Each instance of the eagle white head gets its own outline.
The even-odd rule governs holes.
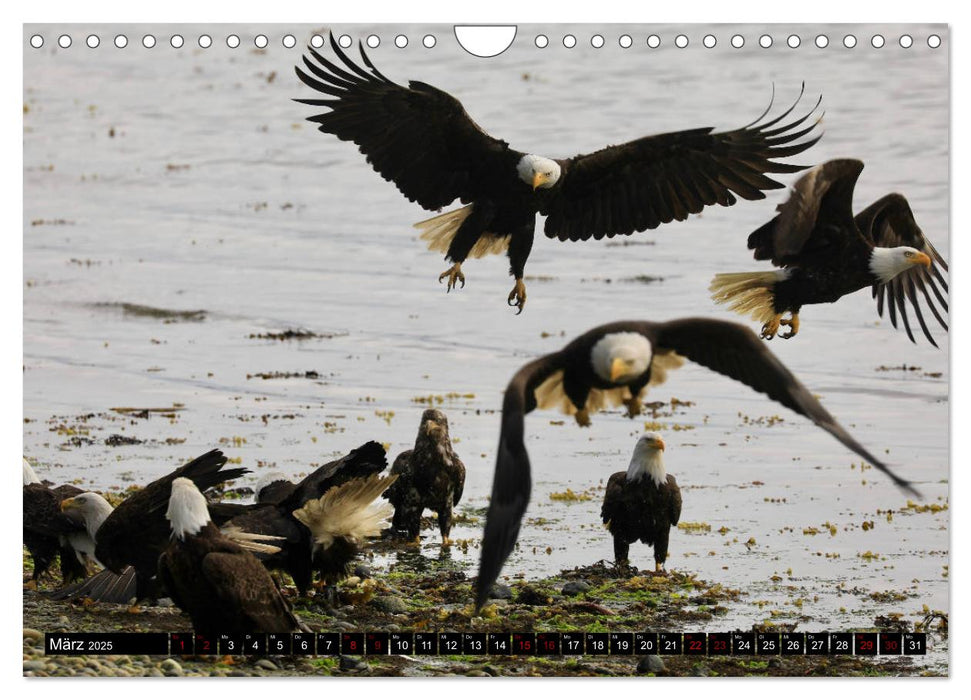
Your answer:
[[[42,483],[33,470],[26,458],[23,458],[23,485],[26,486],[30,484]]]
[[[60,506],[61,511],[72,520],[83,523],[88,534],[92,541],[96,541],[95,534],[113,510],[112,506],[99,494],[91,492],[86,492],[73,497],[63,500]]]
[[[921,265],[930,270],[932,262],[929,256],[921,251],[909,246],[900,246],[891,248],[881,247],[874,247],[869,261],[869,271],[883,283],[889,282],[898,275],[916,265]]]
[[[666,475],[662,455],[665,448],[665,444],[660,434],[655,432],[647,432],[636,443],[626,477],[628,482],[640,480],[647,473],[657,486],[662,486],[666,480]]]
[[[632,332],[608,333],[593,346],[591,354],[591,363],[596,374],[602,379],[618,385],[623,385],[644,374],[650,366],[653,354],[651,342],[641,334]]]
[[[186,536],[198,534],[210,521],[206,499],[193,482],[189,478],[179,477],[172,482],[169,504],[166,517],[171,524],[172,537],[184,540]]]
[[[527,154],[521,158],[517,165],[517,172],[520,179],[531,186],[533,190],[540,189],[547,189],[553,187],[559,179],[561,174],[561,168],[559,164],[552,160],[544,157],[531,154]]]

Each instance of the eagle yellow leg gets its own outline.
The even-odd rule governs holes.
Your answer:
[[[461,263],[455,263],[447,270],[439,276],[438,281],[441,282],[447,277],[448,278],[447,287],[447,293],[457,286],[457,282],[461,282],[461,287],[464,288],[465,282],[465,278],[461,270]]]
[[[792,330],[779,336],[782,338],[787,339],[793,337],[798,333],[799,327],[799,319],[798,314],[792,314],[790,319],[784,319],[780,321],[781,325],[789,326]]]
[[[143,610],[137,603],[130,606],[127,610],[127,614],[142,614]]]
[[[518,308],[517,315],[521,313],[525,305],[527,296],[525,286],[522,278],[516,277],[514,286],[507,299],[507,304],[510,306],[515,306]]]
[[[577,411],[575,415],[575,419],[577,424],[582,427],[589,427],[591,424],[591,422],[588,411],[584,408]]]
[[[452,542],[448,536],[443,535],[442,538],[442,542],[441,546],[444,547],[450,547],[452,543]]]
[[[775,337],[778,333],[780,325],[782,322],[782,314],[777,314],[773,316],[772,320],[764,324],[762,328],[761,335],[762,339],[770,340]]]
[[[636,397],[632,397],[625,400],[624,403],[628,410],[628,418],[634,418],[642,413],[642,406],[640,400]]]

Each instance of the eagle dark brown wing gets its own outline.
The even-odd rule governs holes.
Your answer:
[[[329,61],[312,48],[308,50],[312,58],[303,57],[306,70],[296,67],[296,73],[305,84],[329,97],[321,99],[299,99],[295,101],[314,106],[328,107],[330,111],[307,118],[319,125],[319,130],[356,144],[381,177],[394,183],[404,196],[430,210],[442,208],[457,199],[467,202],[482,194],[482,186],[488,173],[512,173],[523,154],[510,149],[506,143],[488,135],[469,116],[459,101],[448,93],[422,82],[410,81],[407,88],[390,81],[375,68],[361,46],[360,51],[366,70],[350,60],[331,35],[330,44],[344,67]]]
[[[856,216],[856,225],[872,245],[884,247],[910,246],[927,254],[932,260],[930,270],[920,267],[914,267],[898,275],[888,283],[872,285],[873,295],[877,300],[878,313],[882,318],[885,297],[892,325],[897,328],[897,311],[899,311],[907,334],[912,342],[916,342],[911,329],[907,311],[908,300],[925,336],[932,345],[938,347],[924,320],[917,294],[920,292],[932,314],[944,330],[948,331],[948,325],[934,304],[931,293],[946,313],[948,309],[947,297],[941,292],[947,293],[948,285],[940,270],[948,271],[948,265],[941,255],[926,238],[915,220],[908,201],[901,194],[890,194],[877,201]]]
[[[846,446],[885,473],[900,487],[915,495],[919,495],[910,482],[898,476],[854,439],[750,329],[739,324],[706,318],[689,318],[658,324],[651,324],[656,333],[656,346],[674,350],[678,354],[719,373],[741,382],[801,415],[807,417]]]
[[[279,502],[282,509],[292,510],[302,507],[308,500],[320,498],[331,488],[343,484],[352,479],[364,478],[382,471],[387,467],[387,457],[385,447],[374,441],[369,441],[340,458],[323,465],[299,482],[289,496]]]
[[[242,626],[253,631],[272,632],[289,632],[302,631],[300,626],[267,570],[253,556],[246,552],[217,551],[206,555],[201,562],[201,572],[215,593],[215,598],[211,603],[221,607],[227,615],[245,621]]]
[[[799,130],[816,109],[785,125],[775,126],[795,109],[794,105],[778,117],[760,125],[761,118],[751,125],[727,132],[712,133],[713,128],[702,128],[650,136],[561,162],[563,173],[560,184],[539,212],[547,216],[545,232],[548,237],[574,241],[623,235],[654,228],[674,220],[681,221],[710,205],[732,206],[736,195],[748,200],[763,199],[765,190],[783,188],[782,184],[768,177],[765,173],[792,173],[807,167],[779,163],[774,160],[799,154],[815,144],[821,136],[797,143],[798,139],[815,129],[816,122]]]
[[[748,239],[748,248],[753,250],[756,260],[771,260],[774,265],[782,267],[803,264],[812,264],[813,258],[821,256],[823,265],[831,264],[830,260],[849,244],[863,244],[855,226],[852,206],[854,188],[864,165],[861,161],[853,159],[839,159],[829,161],[814,168],[797,180],[788,199],[777,207],[778,215],[750,235]]]

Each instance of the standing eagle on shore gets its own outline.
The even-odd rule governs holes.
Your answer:
[[[505,390],[492,493],[484,531],[479,573],[476,583],[476,607],[481,609],[504,563],[514,547],[531,492],[530,463],[524,440],[524,415],[538,407],[557,409],[574,416],[580,425],[589,425],[589,413],[610,406],[626,405],[630,417],[640,413],[644,388],[664,382],[667,373],[688,359],[742,383],[807,418],[890,477],[900,487],[916,495],[916,490],[858,443],[750,330],[739,324],[704,318],[688,318],[665,322],[621,321],[594,328],[574,339],[561,350],[533,360],[516,372]]]
[[[681,491],[674,476],[666,473],[663,460],[665,444],[659,433],[651,432],[641,437],[636,444],[627,472],[615,472],[608,480],[601,512],[602,519],[613,538],[615,566],[629,567],[629,545],[639,540],[654,548],[655,572],[661,572],[667,558],[670,529],[679,522],[682,506]]]
[[[326,96],[296,101],[330,110],[307,118],[325,132],[356,144],[376,171],[410,200],[429,210],[439,210],[457,200],[467,205],[416,224],[431,250],[443,252],[453,265],[438,278],[447,280],[447,290],[466,282],[461,267],[466,259],[507,250],[515,284],[506,301],[521,312],[526,302],[524,268],[532,246],[537,213],[547,216],[544,229],[546,237],[574,241],[626,235],[683,220],[713,204],[731,206],[738,196],[748,200],[764,199],[764,191],[784,187],[765,173],[794,173],[806,167],[774,161],[808,150],[820,137],[797,141],[815,128],[815,123],[799,129],[815,110],[784,124],[796,104],[779,116],[760,124],[768,110],[750,125],[721,133],[707,127],[654,135],[566,159],[553,159],[519,151],[481,130],[454,96],[423,82],[410,81],[407,87],[394,83],[378,71],[360,46],[360,54],[366,69],[350,60],[331,35],[330,43],[343,68],[311,48],[296,73],[305,84]]]
[[[937,285],[946,293],[949,288],[938,266],[947,272],[948,265],[917,225],[907,200],[900,194],[887,194],[854,217],[852,207],[855,185],[865,164],[855,159],[830,160],[806,173],[796,183],[788,200],[778,207],[778,215],[751,234],[747,240],[756,260],[770,260],[780,271],[717,274],[709,287],[715,301],[729,304],[729,308],[763,323],[762,338],[773,339],[782,324],[792,329],[780,337],[793,338],[799,330],[799,311],[804,304],[834,303],[845,295],[870,286],[881,318],[886,300],[892,325],[896,328],[898,309],[910,341],[915,342],[907,312],[908,301],[927,340],[937,347],[923,316],[917,294],[918,289],[934,317],[946,332],[949,326],[935,306],[930,291],[946,313],[949,305]]]
[[[405,533],[413,540],[419,537],[421,515],[426,508],[436,512],[443,546],[448,546],[454,506],[458,504],[463,494],[466,472],[464,464],[453,450],[448,430],[448,420],[444,413],[436,409],[428,409],[423,412],[418,434],[413,449],[404,451],[395,459],[391,473],[399,478],[387,492],[386,497],[394,507],[392,529]]]
[[[158,560],[158,577],[175,604],[191,617],[194,630],[217,633],[292,632],[309,631],[296,618],[267,570],[257,559],[238,544],[225,536],[211,520],[205,497],[190,479],[182,477],[173,480],[166,514],[171,530],[171,541]]]

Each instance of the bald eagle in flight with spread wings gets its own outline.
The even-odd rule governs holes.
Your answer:
[[[429,210],[439,210],[457,200],[467,205],[416,224],[431,249],[442,252],[454,264],[438,278],[447,280],[448,291],[465,280],[461,267],[466,259],[507,250],[515,285],[507,300],[521,312],[525,304],[524,268],[533,243],[536,214],[546,215],[546,237],[574,241],[626,235],[683,220],[711,205],[732,206],[738,196],[748,200],[764,199],[764,191],[784,187],[765,174],[798,172],[806,167],[776,162],[805,151],[821,137],[798,140],[815,129],[816,121],[802,127],[817,109],[785,123],[795,104],[778,117],[762,122],[769,109],[748,126],[720,133],[706,127],[649,136],[567,159],[553,159],[519,151],[481,130],[453,95],[423,82],[410,81],[407,87],[394,83],[378,71],[360,46],[364,68],[350,60],[330,35],[331,47],[343,66],[330,61],[311,48],[296,71],[302,82],[325,96],[296,101],[330,110],[307,118],[325,132],[356,144],[376,171],[410,200]]]
[[[803,175],[796,183],[789,199],[778,207],[778,215],[748,236],[748,245],[757,260],[770,260],[780,271],[717,274],[709,287],[714,300],[729,304],[729,308],[763,322],[762,337],[771,340],[784,324],[792,329],[780,337],[791,338],[799,331],[799,313],[802,305],[837,302],[842,296],[870,286],[877,301],[877,312],[882,318],[885,299],[892,325],[896,328],[898,310],[910,341],[915,342],[907,312],[908,301],[927,340],[937,347],[923,316],[917,292],[921,293],[928,309],[945,331],[949,328],[933,301],[935,297],[946,314],[948,285],[939,268],[948,271],[947,263],[922,233],[904,196],[894,193],[882,197],[854,217],[852,207],[855,185],[865,164],[855,159],[830,160]]]
[[[611,406],[626,405],[631,418],[641,413],[641,395],[647,387],[663,383],[668,372],[679,368],[688,359],[742,383],[807,418],[890,477],[901,488],[917,495],[910,482],[898,476],[852,437],[752,331],[739,324],[704,318],[688,318],[665,322],[621,321],[594,328],[574,339],[562,349],[529,362],[516,372],[505,390],[492,493],[483,538],[479,573],[476,584],[476,609],[482,608],[504,563],[514,547],[531,492],[530,462],[524,439],[524,415],[537,408],[558,409],[574,417],[580,425],[590,425],[590,413]]]

